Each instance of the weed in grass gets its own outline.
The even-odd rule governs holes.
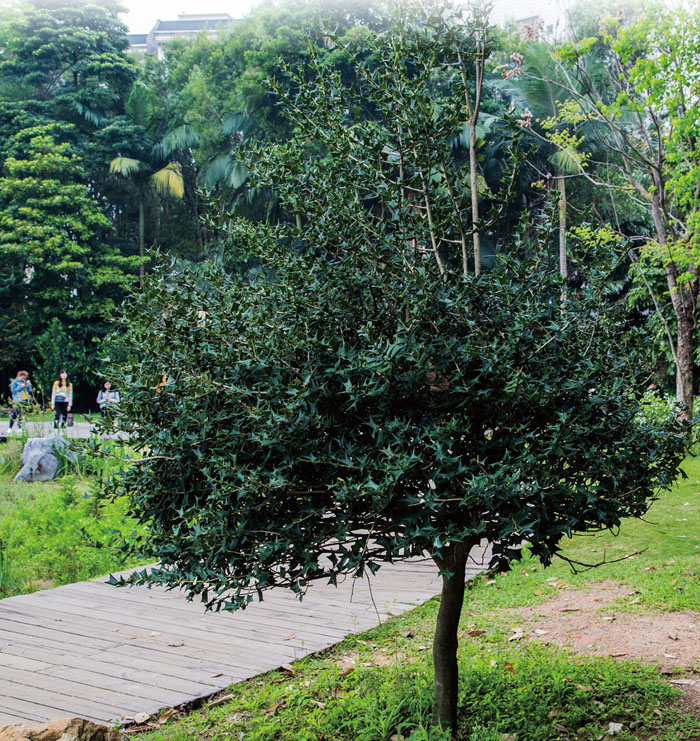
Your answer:
[[[16,572],[12,559],[12,553],[15,534],[16,530],[9,533],[6,539],[0,538],[0,596],[18,589],[20,584],[20,576]]]
[[[22,438],[13,437],[7,440],[2,456],[0,456],[0,476],[6,475],[10,475],[14,476],[21,467],[20,461],[22,453],[24,441]]]

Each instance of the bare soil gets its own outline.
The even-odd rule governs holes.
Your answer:
[[[573,589],[561,582],[552,584],[558,588],[556,596],[535,607],[505,610],[518,618],[514,623],[514,639],[519,640],[518,632],[528,639],[570,648],[579,653],[625,660],[636,659],[658,665],[662,673],[673,676],[669,681],[684,691],[687,701],[700,708],[700,611],[666,612],[633,612],[620,610],[620,603],[635,604],[639,594],[626,587],[607,582],[592,585],[590,590]],[[681,677],[677,675],[679,669],[688,672]]]

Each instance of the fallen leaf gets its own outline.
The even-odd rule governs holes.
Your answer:
[[[409,638],[415,637],[415,634],[410,630],[408,630],[403,633],[404,637]]]
[[[695,684],[695,680],[683,679],[679,679],[675,680],[668,680],[671,684],[687,686],[690,686]]]
[[[135,714],[133,718],[135,723],[140,725],[146,723],[150,718],[149,714],[144,712],[140,712]]]
[[[280,666],[282,671],[290,675],[294,675],[295,671],[292,665],[287,663],[286,663]]]
[[[677,633],[675,634],[671,634],[671,632],[668,636],[670,640],[677,641],[679,640],[679,637]]]
[[[603,615],[602,620],[610,622],[614,621],[616,618],[613,616],[604,616]]]
[[[223,673],[221,672],[216,672],[218,673],[214,673],[210,674],[210,677],[213,678],[223,676]]]
[[[486,633],[486,631],[481,629],[474,629],[467,632],[467,635],[473,637],[482,635]]]
[[[521,631],[515,631],[508,639],[509,642],[520,640],[524,637],[524,633]]]
[[[270,714],[274,713],[279,709],[284,707],[284,703],[276,703],[275,705],[271,706],[265,710],[265,714]]]
[[[666,658],[673,659],[678,659],[678,656],[674,654],[668,653],[664,653],[664,657]]]
[[[211,708],[216,707],[226,702],[231,699],[236,695],[233,694],[227,694],[209,701],[208,706]]]
[[[609,722],[608,733],[611,736],[615,735],[621,732],[624,728],[623,723]]]
[[[326,708],[326,704],[320,701],[314,700],[313,699],[309,701],[321,709],[325,709]]]
[[[419,651],[423,651],[427,650],[428,647],[423,645],[424,646],[418,646],[417,649]]]
[[[573,607],[565,607],[560,610],[564,612],[569,612],[580,611],[581,608]]]
[[[639,597],[636,598],[628,603],[628,604],[633,605],[639,603],[641,598]]]
[[[119,632],[119,628],[116,628],[116,627],[112,629],[112,632]]]
[[[562,708],[553,708],[549,713],[549,718],[553,718],[557,717],[562,714],[563,710]]]
[[[135,640],[139,638],[139,636],[135,635],[131,636],[125,636],[124,640]]]
[[[290,634],[282,638],[283,641],[287,641],[291,640],[295,638],[295,633],[290,633]]]
[[[152,637],[156,637],[161,635],[161,633],[157,631],[154,631],[150,633],[151,638]]]
[[[172,642],[167,644],[170,647],[181,647],[185,645],[184,642]]]
[[[656,570],[655,567],[651,566],[647,567],[646,566],[644,570],[647,572],[652,572]]]
[[[354,668],[350,666],[347,666],[342,669],[339,674],[340,677],[344,677],[348,675],[352,672]]]
[[[534,631],[536,635],[544,635],[548,634],[549,631],[548,630],[540,629],[535,629],[535,631]]]
[[[628,654],[625,652],[616,652],[609,655],[614,658],[625,656]]]
[[[162,725],[166,723],[169,719],[175,715],[177,711],[174,709],[170,709],[163,712],[158,718],[158,723]]]
[[[534,594],[539,596],[540,595],[542,594],[542,590],[538,589],[535,589],[534,592]]]
[[[486,583],[486,585],[492,585],[496,583],[496,580],[492,579],[493,580],[488,580]]]
[[[512,674],[517,674],[516,670],[510,662],[505,662],[503,665],[504,670],[507,671]]]
[[[662,717],[662,713],[660,709],[659,708],[655,708],[653,712],[653,713],[659,717]]]

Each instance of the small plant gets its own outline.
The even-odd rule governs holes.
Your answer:
[[[12,564],[11,553],[16,529],[14,529],[5,540],[0,537],[0,597],[7,596],[18,587],[18,579]]]
[[[66,507],[72,507],[78,500],[80,495],[78,490],[76,477],[71,475],[69,476],[64,476],[61,480],[59,490],[59,497],[62,503]]]
[[[676,400],[672,397],[663,395],[657,390],[651,389],[646,391],[642,399],[641,408],[635,419],[638,424],[649,425],[654,425],[663,424],[670,420],[679,409]]]

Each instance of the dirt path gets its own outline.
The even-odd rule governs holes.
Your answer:
[[[638,593],[627,587],[608,582],[592,584],[589,590],[573,589],[562,583],[556,596],[537,606],[504,611],[514,615],[514,630],[529,639],[570,648],[578,653],[626,660],[635,659],[657,664],[663,674],[675,675],[678,669],[685,669],[692,673],[669,680],[675,685],[683,689],[689,701],[700,708],[700,611],[664,612],[629,612],[620,610],[620,603],[635,604],[639,599]]]

